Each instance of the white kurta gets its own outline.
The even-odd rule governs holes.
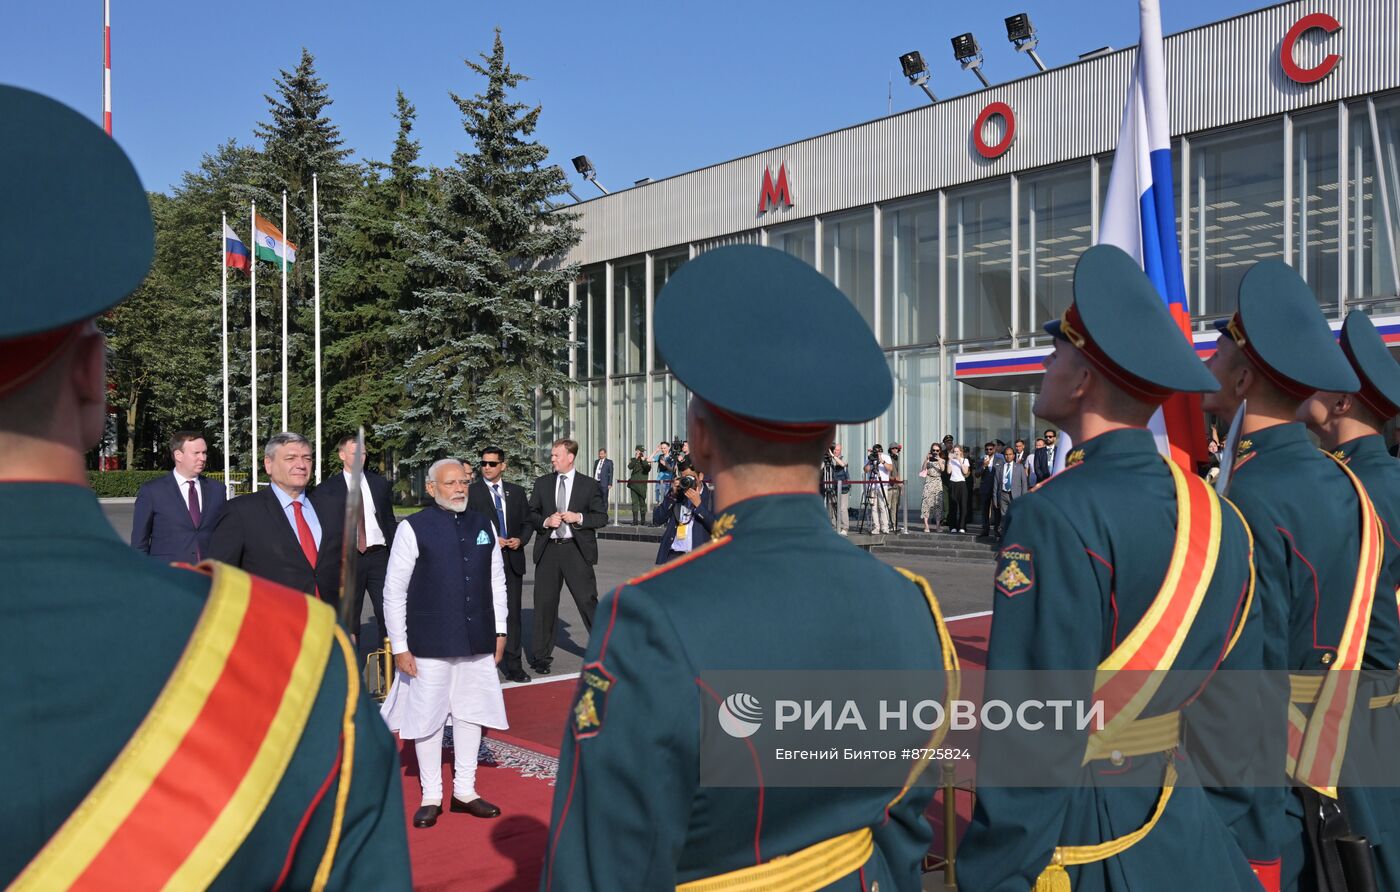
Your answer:
[[[415,657],[418,674],[416,679],[398,671],[381,712],[390,729],[406,739],[426,738],[441,729],[450,717],[492,728],[508,729],[502,692],[493,653],[465,657],[449,658]],[[420,551],[412,525],[403,522],[396,530],[384,584],[385,623],[394,654],[408,652],[406,607],[408,586]],[[504,563],[500,548],[493,545],[491,588],[497,633],[505,633],[508,612]]]

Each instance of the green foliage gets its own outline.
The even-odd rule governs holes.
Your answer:
[[[135,497],[141,485],[170,473],[169,471],[144,470],[124,470],[126,471],[89,472],[89,484],[99,498],[126,498]]]
[[[509,93],[526,78],[509,68],[498,29],[491,54],[466,65],[486,80],[483,91],[469,98],[452,93],[474,148],[458,154],[455,166],[432,172],[436,188],[427,201],[424,218],[417,226],[406,223],[398,230],[413,252],[413,269],[425,278],[397,333],[401,342],[412,345],[413,352],[397,378],[407,397],[401,416],[376,430],[404,441],[414,463],[423,464],[443,455],[473,455],[488,443],[505,447],[518,474],[537,470],[536,400],[561,407],[569,381],[556,362],[568,344],[564,333],[572,311],[556,298],[578,271],[557,261],[580,239],[576,215],[555,211],[551,199],[566,193],[566,178],[557,166],[542,168],[548,149],[528,138],[535,130],[541,109],[509,100]]]

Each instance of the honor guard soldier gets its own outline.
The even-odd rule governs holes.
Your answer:
[[[927,582],[884,565],[833,531],[818,489],[820,463],[837,424],[861,422],[881,415],[893,396],[887,364],[871,332],[847,298],[810,266],[780,251],[739,245],[708,252],[681,267],[657,300],[654,337],[667,365],[691,392],[687,430],[696,463],[711,472],[716,487],[714,536],[708,545],[622,586],[601,601],[563,743],[542,890],[764,889],[917,890],[932,831],[923,815],[933,788],[913,785],[917,764],[906,787],[809,788],[748,786],[703,786],[700,781],[701,730],[721,705],[701,675],[710,670],[916,670],[941,684],[952,682],[956,656]]]
[[[0,554],[5,629],[13,659],[7,660],[0,709],[0,784],[5,801],[0,817],[0,884],[11,890],[106,889],[408,889],[410,885],[398,760],[385,725],[360,696],[354,654],[328,606],[222,565],[170,566],[131,549],[116,534],[87,484],[85,453],[102,438],[106,417],[105,341],[92,321],[140,285],[153,259],[154,233],[147,197],[131,164],[115,142],[73,109],[30,91],[0,85],[0,175],[6,180],[0,214]]]
[[[1280,703],[1272,733],[1287,739],[1283,782],[1255,790],[1254,815],[1240,844],[1255,862],[1266,861],[1271,848],[1282,858],[1273,871],[1260,867],[1266,889],[1316,889],[1315,871],[1334,860],[1330,854],[1319,863],[1311,850],[1332,830],[1318,826],[1317,815],[1336,812],[1337,790],[1360,668],[1371,668],[1368,632],[1392,636],[1397,614],[1391,591],[1388,619],[1372,624],[1382,557],[1380,525],[1363,484],[1340,460],[1315,448],[1297,417],[1300,405],[1318,390],[1353,395],[1361,386],[1304,280],[1282,261],[1262,261],[1249,270],[1240,283],[1237,313],[1216,325],[1222,332],[1208,365],[1221,387],[1203,401],[1204,409],[1228,420],[1244,406],[1237,447],[1225,485],[1228,497],[1241,509],[1252,531],[1265,638],[1265,668],[1289,674],[1288,705]]]
[[[1064,470],[1014,503],[996,565],[988,670],[1082,670],[1056,674],[1079,701],[1106,704],[1101,731],[1048,737],[1008,738],[982,730],[976,808],[957,861],[960,889],[975,891],[1175,889],[1258,890],[1252,872],[1196,776],[1195,707],[1183,708],[1196,692],[1164,671],[1185,672],[1195,683],[1217,668],[1257,664],[1259,648],[1248,530],[1236,511],[1198,478],[1159,454],[1147,421],[1173,392],[1208,392],[1216,387],[1140,267],[1117,247],[1101,245],[1084,251],[1075,270],[1073,302],[1061,318],[1044,327],[1055,338],[1034,412],[1067,432],[1075,443]],[[1038,672],[1026,685],[1048,684],[1052,673]],[[989,675],[987,699],[991,700],[1001,681]],[[1019,761],[1044,774],[1014,771]]]
[[[1387,779],[1366,787],[1367,777],[1359,778],[1360,788],[1342,786],[1339,791],[1352,831],[1373,843],[1379,889],[1400,889],[1400,793],[1388,788],[1397,785],[1395,769],[1380,770],[1392,764],[1400,741],[1400,708],[1397,704],[1395,668],[1400,662],[1400,619],[1392,593],[1400,591],[1400,464],[1388,453],[1383,434],[1385,424],[1400,414],[1400,369],[1373,323],[1363,311],[1353,310],[1342,326],[1340,344],[1362,385],[1357,394],[1319,391],[1303,403],[1297,415],[1319,439],[1323,448],[1342,461],[1363,484],[1382,522],[1384,555],[1381,578],[1372,612],[1365,653],[1366,668],[1356,706],[1368,705],[1371,721],[1359,724],[1370,734],[1358,735],[1355,724],[1348,740],[1349,764],[1360,761],[1362,775],[1373,771]],[[1343,784],[1349,780],[1344,767]]]

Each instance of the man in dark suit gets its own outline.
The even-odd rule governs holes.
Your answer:
[[[710,531],[715,519],[713,487],[707,483],[702,473],[690,465],[680,471],[678,477],[673,480],[671,489],[661,503],[654,509],[653,524],[665,526],[659,546],[656,563],[660,565],[689,554],[710,542]]]
[[[593,568],[599,557],[595,530],[607,524],[607,513],[602,491],[594,479],[577,472],[574,466],[578,450],[577,441],[561,439],[552,443],[551,460],[554,472],[536,479],[530,499],[528,520],[538,534],[534,549],[535,572],[533,633],[530,661],[537,674],[550,674],[561,584],[566,582],[580,612],[586,629],[591,629],[598,596]]]
[[[1007,516],[1012,503],[1016,499],[1026,494],[1029,489],[1029,479],[1028,470],[1025,463],[1014,461],[1014,450],[1008,446],[1003,453],[1003,460],[992,473],[994,484],[994,495],[998,519],[995,534],[1000,540],[1005,528]]]
[[[378,473],[365,469],[361,483],[362,504],[359,521],[355,533],[358,556],[353,587],[354,606],[352,616],[354,631],[358,633],[365,592],[368,591],[373,606],[378,634],[373,643],[378,647],[387,636],[384,619],[383,592],[390,550],[397,521],[394,516],[390,482]],[[310,497],[318,516],[340,518],[343,526],[350,475],[358,447],[357,436],[345,434],[337,444],[337,453],[344,471],[324,481],[313,490]],[[342,542],[338,539],[330,544],[337,556],[341,553]],[[347,528],[344,533],[347,537],[352,532]]]
[[[312,466],[311,447],[305,436],[285,431],[271,436],[265,448],[264,468],[272,482],[270,486],[229,501],[220,516],[210,542],[210,558],[228,563],[296,590],[316,596],[334,606],[338,603],[340,568],[340,548],[343,518],[332,514],[319,515],[306,493]]]
[[[173,473],[148,482],[140,487],[135,505],[131,541],[134,548],[164,562],[197,563],[207,556],[210,536],[226,500],[225,487],[201,476],[207,457],[207,443],[202,433],[195,431],[179,431],[171,439],[170,444],[174,465]]]
[[[1045,429],[1043,436],[1043,446],[1038,444],[1034,454],[1034,473],[1033,482],[1038,483],[1048,479],[1051,475],[1054,467],[1057,441],[1057,432],[1052,429]]]
[[[996,442],[987,442],[984,447],[985,453],[980,463],[980,472],[979,492],[984,518],[982,537],[990,536],[994,527],[999,525],[1001,520],[997,507],[996,489],[995,485],[1005,459],[1003,453],[997,447]]]
[[[522,666],[522,637],[521,602],[526,563],[523,549],[535,531],[526,521],[529,511],[527,496],[523,487],[503,480],[507,465],[504,449],[491,445],[480,452],[480,478],[469,486],[468,493],[468,508],[493,519],[499,546],[503,554],[507,593],[507,634],[501,668],[508,681],[523,683],[531,679]]]
[[[614,463],[607,455],[606,449],[599,449],[593,477],[597,481],[602,493],[605,510],[610,511],[610,489],[614,482]]]

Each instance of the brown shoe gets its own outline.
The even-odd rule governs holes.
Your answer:
[[[479,797],[467,802],[463,802],[455,796],[451,800],[450,811],[460,813],[465,813],[480,818],[494,818],[501,814],[500,808]]]
[[[415,828],[428,828],[434,826],[442,810],[441,805],[424,805],[415,812],[412,823]]]

